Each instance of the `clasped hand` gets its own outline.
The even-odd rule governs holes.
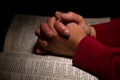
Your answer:
[[[50,52],[56,55],[59,55],[72,57],[74,54],[79,44],[82,40],[82,39],[88,35],[90,35],[91,29],[86,23],[82,16],[81,16],[77,14],[72,12],[64,13],[60,12],[56,12],[55,16],[50,18],[45,22],[43,23],[39,26],[37,28],[35,32],[35,33],[38,38],[37,43],[40,46],[36,49],[36,53],[41,53],[49,51]]]

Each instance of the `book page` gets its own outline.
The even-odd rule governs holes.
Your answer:
[[[41,22],[42,24],[44,20],[45,22],[49,17],[38,16],[26,15],[15,15],[11,24],[8,30],[6,37],[4,46],[4,50],[2,51],[7,52],[13,52],[22,53],[20,52],[25,53],[32,53],[33,47],[35,45],[37,38],[35,35],[35,31],[36,27],[40,25]]]
[[[85,18],[85,19],[88,24],[89,25],[93,25],[102,23],[109,22],[111,20],[110,17],[103,17],[99,18]]]
[[[9,29],[8,30],[5,41],[4,48],[4,58],[2,55],[1,59],[2,57],[0,64],[0,79],[13,80],[96,80],[98,79],[94,76],[84,71],[73,66],[72,65],[72,59],[68,59],[68,58],[46,55],[48,56],[37,55],[33,54],[33,51],[37,38],[34,33],[37,26],[39,26],[42,22],[46,21],[49,17],[45,16],[41,16],[25,15],[15,15]],[[94,24],[102,23],[105,22],[110,21],[110,18],[86,18],[86,22],[87,21],[89,25]]]
[[[73,66],[72,65],[72,60],[68,58],[66,58],[55,56],[40,56],[33,54],[16,53],[4,53],[4,58],[3,56],[1,60],[0,61],[0,79],[3,80],[99,80],[96,77],[88,73]]]

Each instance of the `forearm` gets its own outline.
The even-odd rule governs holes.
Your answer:
[[[104,45],[112,47],[119,47],[120,43],[120,36],[119,38],[120,30],[120,18],[115,18],[117,19],[114,19],[109,22],[98,24],[94,25],[90,25],[92,26],[91,29],[91,35],[93,36]]]
[[[87,36],[89,37],[85,37],[80,43],[74,55],[73,59],[73,63],[74,65],[87,71],[93,73],[98,77],[102,78],[102,80],[118,80],[115,78],[118,78],[118,74],[120,74],[119,71],[120,63],[119,65],[120,61],[120,48],[110,48],[103,45],[97,40],[93,37],[91,36]],[[117,64],[114,64],[115,63]]]

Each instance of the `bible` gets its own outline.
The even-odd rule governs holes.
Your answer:
[[[5,39],[4,48],[3,52],[1,52],[0,57],[0,80],[98,80],[98,78],[91,74],[83,70],[76,67],[72,66],[72,59],[58,56],[48,55],[38,55],[34,54],[34,49],[36,42],[37,38],[34,33],[37,26],[38,26],[43,22],[47,20],[51,16],[26,15],[20,14],[16,14],[13,18],[11,24],[9,28]],[[105,17],[103,18],[85,18],[85,19],[89,25],[101,23],[105,22],[110,21],[110,19],[109,17]]]

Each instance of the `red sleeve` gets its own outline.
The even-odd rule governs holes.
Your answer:
[[[96,32],[96,39],[97,39],[103,44],[107,46],[114,47],[118,47],[119,46],[120,48],[120,18],[116,18],[114,19],[113,19],[109,22],[95,25],[93,25]]]
[[[111,20],[111,22],[105,23],[94,25],[93,25],[96,31],[96,40],[94,37],[90,36],[85,37],[80,43],[73,57],[73,65],[75,65],[75,66],[83,69],[95,75],[101,79],[104,80],[120,80],[120,18],[116,18],[116,19]]]
[[[93,37],[91,36],[87,36],[89,37],[85,37],[80,43],[74,55],[73,60],[73,65],[77,67],[81,68],[91,73],[100,78],[100,80],[120,80],[120,48],[110,48],[103,45],[97,40]]]

